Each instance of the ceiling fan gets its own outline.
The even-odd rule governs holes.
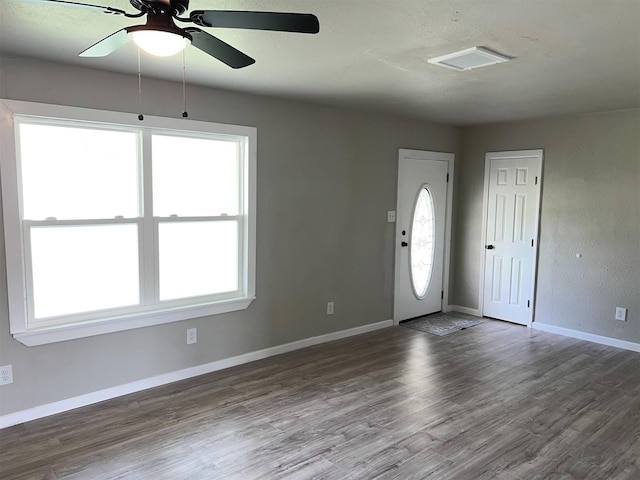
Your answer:
[[[201,27],[233,28],[315,34],[319,32],[319,23],[317,17],[311,14],[271,12],[214,10],[194,10],[185,18],[179,17],[188,10],[189,0],[129,0],[131,4],[140,13],[131,14],[116,8],[74,2],[63,0],[34,0],[46,3],[85,9],[132,18],[138,18],[146,15],[146,24],[126,27],[106,37],[78,54],[83,57],[102,57],[108,55],[126,44],[132,39],[142,49],[155,56],[168,56],[178,53],[190,44],[234,69],[242,68],[255,63],[254,59],[214,36],[194,26],[183,28],[178,27],[174,22],[192,23]]]

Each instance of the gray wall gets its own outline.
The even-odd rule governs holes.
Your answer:
[[[13,364],[14,383],[0,388],[0,414],[6,414],[59,400],[273,346],[393,318],[393,224],[386,223],[386,211],[395,209],[396,175],[398,147],[458,153],[458,129],[371,115],[321,106],[195,87],[188,87],[189,111],[191,119],[258,127],[257,299],[246,311],[29,348],[11,338],[8,327],[4,246],[0,245],[0,365]],[[137,113],[137,78],[128,76],[16,58],[2,58],[0,78],[0,98]],[[182,111],[181,85],[148,79],[144,83],[145,114],[179,117]],[[184,333],[188,327],[198,327],[198,344],[187,346]],[[335,300],[335,316],[324,315],[327,300]]]
[[[457,163],[455,218],[456,245],[453,304],[478,309],[479,278],[482,250],[481,228],[482,223],[483,183],[486,152],[543,148],[544,152],[540,239],[535,321],[603,336],[640,343],[640,110],[634,109],[615,112],[462,128],[462,152]],[[625,323],[614,320],[615,306],[628,307],[628,317]],[[581,259],[576,259],[576,252],[583,255]]]

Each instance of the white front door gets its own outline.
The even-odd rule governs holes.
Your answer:
[[[448,202],[447,179],[450,167],[453,161],[453,154],[401,149],[399,157],[396,229],[394,319],[396,323],[403,320],[441,311],[442,307],[445,248],[445,232]]]
[[[486,154],[486,160],[485,203],[486,209],[484,247],[484,279],[482,315],[525,325],[530,325],[533,317],[533,309],[536,267],[542,156],[542,150],[508,152],[491,152]]]

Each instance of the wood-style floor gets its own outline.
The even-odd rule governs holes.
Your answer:
[[[640,479],[640,354],[549,334],[489,319],[482,324],[442,338],[403,327],[394,327],[301,350],[98,404],[0,431],[0,478],[5,479],[197,479],[492,479],[527,480],[540,479]]]

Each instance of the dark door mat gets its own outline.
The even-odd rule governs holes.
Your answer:
[[[401,326],[440,336],[444,336],[466,328],[468,328],[483,323],[483,321],[449,314],[436,314],[400,323]]]

